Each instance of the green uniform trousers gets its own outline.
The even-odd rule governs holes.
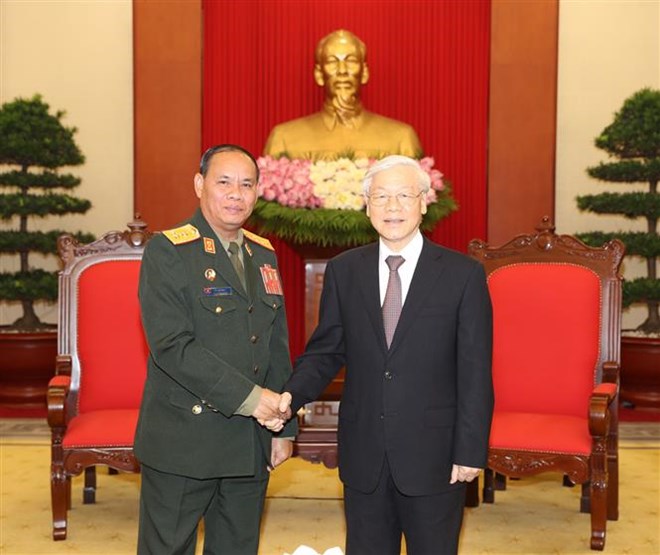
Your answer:
[[[198,523],[204,518],[204,555],[256,555],[258,550],[260,525],[269,475],[265,468],[254,477],[226,477],[201,480],[162,472],[142,464],[138,544],[137,555],[195,555]]]

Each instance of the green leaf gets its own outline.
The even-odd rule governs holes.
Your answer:
[[[1,195],[2,204],[0,206],[0,219],[7,219],[13,216],[33,216],[44,217],[50,215],[60,215],[74,213],[86,213],[91,207],[91,202],[87,200],[77,198],[61,194],[31,195],[17,194]]]
[[[60,230],[53,230],[48,232],[35,231],[31,232],[7,231],[0,231],[0,253],[7,253],[16,254],[22,252],[38,252],[44,254],[57,254],[57,238],[65,232]],[[80,243],[89,243],[95,240],[95,236],[89,233],[84,233],[80,231],[73,235]]]
[[[12,301],[37,300],[53,301],[57,300],[58,288],[57,272],[47,272],[43,270],[34,270],[27,272],[5,273],[0,273],[0,298]]]
[[[657,302],[660,301],[660,280],[647,278],[638,278],[631,281],[624,281],[623,286],[623,306],[627,307],[635,303],[653,301]]]
[[[620,111],[615,114],[614,121],[604,129],[595,141],[596,146],[619,158],[660,158],[660,91],[646,88],[637,92],[625,101]]]
[[[65,114],[61,111],[54,114],[49,114],[49,105],[43,102],[41,96],[36,95],[29,99],[19,98],[11,102],[3,104],[0,113],[0,164],[15,164],[25,169],[31,166],[37,166],[49,168],[78,165],[84,163],[84,157],[74,141],[73,136],[77,130],[73,127],[65,127],[61,121]]]
[[[653,219],[657,219],[660,214],[660,195],[652,193],[604,193],[593,195],[577,196],[578,209],[600,214],[621,214],[628,218],[633,218],[644,217]]]

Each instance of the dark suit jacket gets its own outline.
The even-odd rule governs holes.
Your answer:
[[[143,323],[150,350],[148,372],[135,439],[135,452],[140,461],[161,471],[197,478],[251,475],[264,469],[270,457],[271,433],[251,418],[234,414],[256,384],[279,391],[291,373],[286,317],[283,296],[267,293],[259,270],[264,264],[277,268],[275,252],[247,239],[244,256],[248,293],[243,289],[227,255],[212,229],[199,211],[188,221],[200,232],[200,239],[176,245],[163,235],[157,235],[147,244],[142,261],[139,290]],[[206,251],[204,238],[214,239],[215,253]],[[284,434],[294,436],[296,423],[292,421]],[[254,464],[261,459],[263,465]]]
[[[343,365],[347,368],[339,413],[338,443],[340,476],[345,485],[367,493],[376,487],[386,452],[395,484],[406,495],[433,494],[448,490],[452,463],[485,468],[493,403],[491,368],[492,334],[492,310],[482,265],[466,256],[439,246],[425,239],[423,247],[390,349],[386,345],[380,305],[378,271],[378,243],[342,253],[328,263],[325,274],[318,325],[285,388],[293,394],[293,409],[317,398]]]

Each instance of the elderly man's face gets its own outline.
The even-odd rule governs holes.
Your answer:
[[[337,35],[328,40],[324,46],[319,66],[317,66],[317,81],[321,78],[325,91],[326,97],[332,98],[336,97],[346,102],[352,101],[359,96],[360,86],[366,82],[365,66],[357,43],[349,37]]]

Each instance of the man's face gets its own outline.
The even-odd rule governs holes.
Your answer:
[[[219,152],[212,157],[205,177],[198,173],[194,179],[195,192],[200,201],[200,205],[203,215],[217,234],[227,240],[235,239],[238,231],[250,215],[255,205],[257,198],[257,184],[256,169],[252,161],[241,152]]]
[[[367,212],[372,224],[386,245],[396,253],[407,245],[415,234],[427,209],[424,196],[420,190],[415,169],[408,166],[394,166],[375,175],[372,181],[367,206]],[[409,198],[397,198],[397,195],[405,195]],[[375,206],[380,204],[384,201],[383,205]]]
[[[317,83],[324,86],[325,93],[327,98],[338,98],[343,103],[354,102],[359,95],[360,86],[368,81],[364,61],[361,56],[359,46],[351,37],[336,35],[329,39],[324,46],[319,64],[316,67],[316,75]]]

